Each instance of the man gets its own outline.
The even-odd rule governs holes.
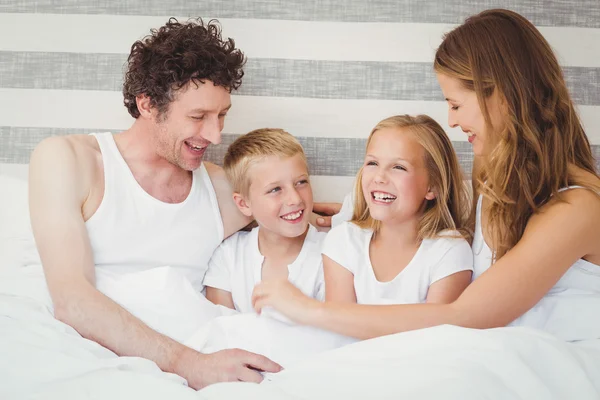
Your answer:
[[[220,381],[261,381],[259,371],[278,372],[280,367],[264,357],[239,350],[229,350],[207,355],[199,353],[153,330],[98,290],[95,284],[96,270],[105,269],[117,273],[148,269],[163,265],[172,265],[186,275],[192,283],[199,285],[209,257],[222,240],[250,222],[235,208],[225,175],[219,167],[201,161],[207,145],[220,143],[224,119],[230,107],[230,92],[240,86],[245,59],[232,40],[222,41],[218,25],[193,22],[182,24],[172,18],[167,24],[132,46],[124,86],[125,107],[136,120],[128,130],[117,134],[75,135],[45,139],[33,152],[30,163],[30,208],[33,231],[54,307],[55,317],[74,328],[84,337],[95,341],[121,356],[137,356],[152,360],[164,371],[175,373],[187,379],[190,387],[199,388]]]

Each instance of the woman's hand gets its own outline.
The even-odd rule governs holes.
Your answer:
[[[307,323],[309,314],[319,307],[321,303],[319,301],[307,296],[287,280],[273,280],[271,281],[264,281],[255,286],[252,297],[252,303],[256,312],[260,314],[265,307],[270,307],[283,314],[295,322],[303,324]]]

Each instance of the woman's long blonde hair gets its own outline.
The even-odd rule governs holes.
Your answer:
[[[436,237],[444,230],[455,230],[468,240],[471,236],[466,227],[466,222],[468,202],[468,195],[463,180],[463,175],[451,142],[441,126],[433,119],[425,115],[412,116],[406,115],[400,115],[387,118],[378,123],[371,132],[366,145],[367,150],[375,133],[379,130],[389,128],[398,129],[398,135],[411,134],[423,148],[425,153],[425,166],[428,172],[430,186],[436,195],[433,200],[427,200],[419,225],[418,236],[419,240]],[[380,222],[372,218],[362,190],[362,182],[363,166],[357,174],[354,193],[355,203],[353,216],[351,221],[360,227],[372,229],[376,235],[380,229]]]
[[[436,53],[434,67],[436,72],[459,80],[465,88],[476,93],[489,133],[492,125],[486,99],[496,93],[503,106],[503,124],[493,132],[494,148],[484,162],[480,175],[473,178],[480,192],[490,203],[487,213],[487,225],[495,260],[501,257],[519,241],[531,216],[553,196],[559,195],[558,189],[575,184],[590,187],[576,179],[570,171],[575,166],[596,175],[595,164],[589,143],[570,96],[559,64],[550,46],[534,25],[517,13],[505,10],[488,10],[467,19],[464,24],[447,34]]]

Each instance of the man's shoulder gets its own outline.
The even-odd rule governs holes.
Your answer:
[[[236,253],[252,245],[257,245],[256,236],[258,233],[258,227],[254,227],[251,231],[239,231],[233,234],[227,238],[222,242],[220,246],[223,250],[232,251]]]
[[[202,162],[207,172],[209,177],[218,202],[224,229],[224,236],[227,237],[248,225],[251,221],[251,219],[243,215],[233,201],[233,191],[225,173],[222,167],[208,162]]]
[[[102,167],[102,157],[97,143],[94,137],[87,135],[66,135],[48,137],[38,144],[31,156],[29,164],[30,186],[40,184],[40,180],[55,183],[62,180],[69,181],[72,189],[78,198],[85,199],[89,194],[90,189],[101,175]]]
[[[39,143],[34,150],[32,157],[55,158],[60,159],[64,157],[72,157],[76,159],[78,163],[85,163],[95,160],[97,156],[101,155],[97,141],[93,136],[84,134],[75,134],[71,135],[53,136],[46,138]]]

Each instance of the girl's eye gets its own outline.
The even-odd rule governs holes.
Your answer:
[[[456,111],[457,110],[459,109],[459,106],[452,106],[451,109]]]
[[[375,166],[378,164],[374,161],[369,161],[365,164],[368,166]]]
[[[396,165],[395,167],[394,165],[394,169],[396,169],[406,171],[406,168],[400,165]]]

